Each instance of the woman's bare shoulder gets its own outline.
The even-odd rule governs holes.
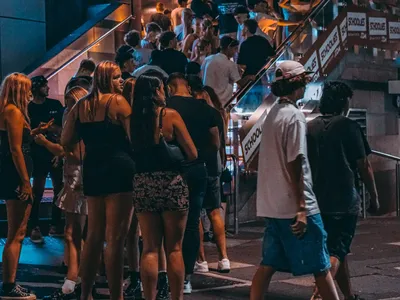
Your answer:
[[[4,115],[7,119],[7,117],[20,118],[24,118],[23,114],[19,108],[13,104],[7,104],[4,109]]]

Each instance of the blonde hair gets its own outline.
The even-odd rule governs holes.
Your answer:
[[[74,102],[74,104],[81,99],[88,95],[88,91],[82,87],[78,86],[74,86],[76,87],[73,87],[66,92],[64,98],[66,106],[68,107],[67,98],[72,99]]]
[[[105,94],[110,93],[114,93],[113,88],[112,82],[113,78],[113,74],[116,70],[120,70],[119,66],[115,63],[110,61],[101,61],[96,67],[94,72],[92,89],[87,98],[89,101],[88,109],[88,113],[89,119],[94,120],[96,113],[98,105],[99,99],[99,92]]]
[[[4,109],[8,104],[12,104],[16,106],[22,113],[26,121],[29,125],[28,109],[27,109],[29,101],[32,96],[31,88],[32,84],[30,79],[26,75],[19,73],[12,73],[5,78],[2,83],[0,89],[0,113],[3,113]]]
[[[131,106],[132,107],[134,99],[133,99],[135,84],[136,86],[136,79],[134,78],[128,78],[124,83],[123,90],[122,94]]]

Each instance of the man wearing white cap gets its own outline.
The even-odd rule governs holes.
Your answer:
[[[304,66],[294,61],[284,61],[277,64],[276,78],[271,87],[273,94],[279,97],[269,112],[263,126],[259,157],[257,193],[257,215],[266,218],[267,222],[263,243],[261,264],[253,279],[250,300],[262,300],[273,275],[276,271],[289,272],[296,276],[313,274],[320,293],[324,300],[339,300],[332,276],[329,271],[330,265],[329,256],[326,244],[327,235],[324,229],[317,201],[312,188],[312,179],[309,163],[307,158],[306,125],[305,117],[296,105],[296,101],[303,98],[306,85],[310,80]]]

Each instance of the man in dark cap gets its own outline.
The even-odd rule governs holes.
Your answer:
[[[133,77],[132,74],[136,67],[136,66],[133,55],[134,49],[131,47],[127,45],[121,45],[116,52],[115,61],[119,66],[121,70],[122,74],[122,78],[125,80]]]
[[[59,101],[47,98],[49,94],[48,80],[43,76],[36,76],[31,78],[33,99],[28,105],[28,112],[33,133],[41,133],[45,135],[47,139],[53,142],[58,142],[60,137],[62,124],[63,106]],[[50,174],[54,192],[53,203],[62,188],[62,165],[58,163],[56,158],[44,147],[36,144],[32,144],[32,157],[34,166],[33,177],[33,196],[34,200],[30,218],[31,240],[34,243],[43,243],[43,237],[38,225],[39,217],[39,208],[43,195],[48,174]],[[61,214],[61,210],[53,204],[52,210],[52,220],[49,235],[53,236],[62,235],[64,229],[60,226]]]

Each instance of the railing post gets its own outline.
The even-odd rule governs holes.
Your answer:
[[[233,201],[233,208],[234,228],[234,234],[238,234],[239,232],[238,208],[237,201],[239,193],[239,180],[240,176],[239,167],[238,157],[234,154],[230,154],[227,156],[231,157],[233,165],[233,180],[234,184],[233,191],[232,197],[233,195],[232,203]]]
[[[363,213],[363,219],[366,219],[367,217],[366,199],[366,191],[365,184],[363,184],[362,187],[362,197]]]
[[[396,162],[396,167],[395,172],[396,172],[395,176],[396,180],[395,182],[396,186],[396,216],[399,217],[400,213],[400,184],[399,180],[400,174],[400,163],[398,159]]]

